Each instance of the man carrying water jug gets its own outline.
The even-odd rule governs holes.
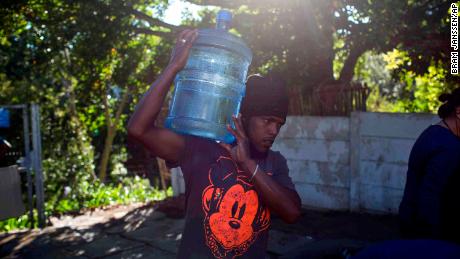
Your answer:
[[[169,63],[160,76],[142,98],[129,122],[128,134],[143,143],[153,154],[166,160],[170,167],[181,166],[186,186],[186,214],[185,227],[178,254],[178,258],[265,258],[271,214],[274,213],[288,223],[294,223],[300,216],[300,199],[288,174],[286,159],[280,153],[269,150],[286,119],[288,104],[287,92],[283,81],[273,76],[263,77],[255,75],[249,77],[246,83],[246,93],[241,105],[240,114],[233,116],[234,128],[227,124],[227,129],[237,140],[231,144],[218,143],[212,140],[189,135],[183,135],[154,124],[170,88],[177,73],[184,68],[191,48],[198,35],[197,30],[185,30],[179,35]]]

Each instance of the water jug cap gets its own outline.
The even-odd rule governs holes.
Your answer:
[[[232,21],[232,13],[230,11],[226,10],[220,10],[217,15],[217,20],[220,20],[230,22]]]

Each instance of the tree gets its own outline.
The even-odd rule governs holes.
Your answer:
[[[151,15],[155,12],[161,12],[166,6],[166,1],[49,1],[11,1],[2,2],[0,11],[3,24],[0,36],[0,51],[3,57],[0,61],[0,72],[2,80],[2,92],[0,99],[4,102],[23,103],[36,102],[42,105],[44,137],[44,152],[44,157],[64,167],[65,174],[76,175],[75,170],[80,170],[80,162],[74,161],[64,165],[58,161],[73,159],[77,157],[92,160],[91,143],[96,144],[96,154],[99,158],[99,178],[104,181],[110,160],[110,156],[117,131],[122,130],[130,99],[140,89],[145,89],[158,70],[168,59],[163,50],[169,43],[165,43],[157,36],[145,36],[142,32],[141,23],[134,18],[133,10],[140,10]],[[105,135],[103,143],[99,149],[98,138],[91,138],[95,131]],[[67,150],[76,143],[79,154]],[[70,153],[76,156],[69,158]],[[147,10],[150,5],[155,7]],[[68,154],[58,154],[63,151]]]
[[[123,124],[139,93],[144,91],[168,61],[171,44],[177,32],[189,26],[198,27],[212,26],[216,8],[204,9],[199,20],[187,19],[180,27],[165,23],[160,18],[168,4],[168,0],[103,0],[91,1],[49,0],[23,1],[3,1],[0,5],[0,55],[0,73],[2,92],[0,100],[16,102],[37,102],[42,104],[44,117],[43,124],[48,131],[44,134],[45,141],[53,148],[46,151],[45,155],[57,160],[68,158],[59,154],[59,149],[71,147],[68,143],[77,141],[78,151],[68,151],[77,157],[92,156],[91,146],[95,146],[94,154],[98,162],[99,178],[104,180],[110,165],[110,155],[123,141],[125,134]],[[423,73],[432,63],[446,58],[449,29],[447,20],[449,1],[343,0],[187,0],[193,4],[231,9],[235,15],[235,28],[231,31],[242,36],[254,52],[252,72],[263,72],[274,70],[283,73],[290,86],[302,86],[304,97],[312,90],[326,82],[350,82],[353,78],[359,57],[367,51],[386,52],[396,47],[407,52],[411,61],[405,69]],[[339,53],[343,53],[343,64],[339,73],[334,77],[334,60]],[[68,167],[69,171],[80,170]]]
[[[448,0],[426,1],[416,1],[408,0],[402,1],[386,0],[382,1],[344,0],[288,0],[284,1],[272,0],[237,0],[233,1],[205,0],[189,0],[188,2],[205,6],[213,6],[231,9],[235,14],[235,28],[249,44],[254,53],[252,70],[263,72],[269,69],[276,70],[284,74],[290,85],[302,85],[304,93],[316,88],[323,83],[338,81],[348,84],[353,78],[356,64],[360,56],[367,51],[386,52],[396,47],[409,53],[411,69],[423,74],[433,61],[446,60],[449,49],[449,26],[446,20],[450,4]],[[337,79],[333,76],[334,58],[340,50],[347,55]],[[201,25],[209,25],[212,11],[205,13]],[[342,48],[333,48],[336,40],[345,41]],[[137,17],[156,23],[155,19],[142,16]],[[164,27],[171,28],[171,24]]]

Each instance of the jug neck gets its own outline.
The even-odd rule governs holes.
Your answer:
[[[228,31],[230,29],[231,25],[231,21],[223,20],[217,20],[216,27],[216,29],[221,30]]]
[[[227,10],[220,10],[217,15],[216,20],[216,29],[221,30],[227,31],[229,30],[231,26],[232,16],[231,12]]]

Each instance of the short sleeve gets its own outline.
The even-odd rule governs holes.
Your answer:
[[[196,150],[200,148],[201,144],[200,141],[202,141],[201,139],[193,136],[187,135],[183,135],[185,142],[185,147],[177,162],[166,161],[166,166],[169,168],[173,168],[180,167],[183,174],[184,180],[187,186],[190,182],[190,172],[189,168],[192,167],[197,153]]]
[[[278,152],[275,152],[274,164],[273,166],[274,170],[273,175],[273,179],[277,182],[283,186],[287,188],[295,191],[295,187],[289,175],[289,170],[286,159]]]
[[[183,135],[185,142],[185,147],[177,162],[170,161],[166,161],[166,166],[169,168],[175,168],[185,164],[186,162],[186,158],[191,156],[190,155],[193,153],[192,148],[193,146],[191,142],[193,142],[193,137],[188,135]]]
[[[183,135],[185,140],[185,147],[177,162],[173,163],[170,161],[165,164],[170,168],[180,167],[183,174],[186,185],[191,184],[191,175],[195,173],[206,165],[210,163],[210,162],[217,152],[216,147],[220,147],[213,141],[208,139],[189,135]]]

